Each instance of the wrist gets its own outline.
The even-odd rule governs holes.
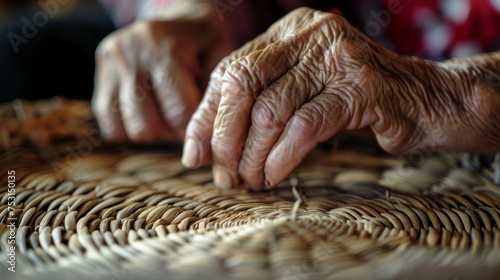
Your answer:
[[[414,70],[413,78],[416,82],[416,93],[418,113],[417,127],[422,130],[421,150],[440,150],[464,152],[478,152],[483,153],[496,152],[500,150],[500,117],[498,113],[500,108],[500,85],[495,86],[495,78],[491,75],[493,67],[490,63],[491,59],[483,60],[478,58],[453,59],[443,63],[409,58],[414,65],[408,68]]]
[[[472,126],[465,130],[466,133],[473,135],[476,141],[467,147],[466,151],[485,153],[500,152],[500,52],[478,55],[472,57],[450,60],[444,63],[456,76],[464,89],[466,95],[464,107],[468,117]]]
[[[448,133],[443,133],[443,129],[450,120],[455,118],[456,113],[449,110],[450,96],[447,92],[452,92],[451,83],[443,83],[445,74],[439,63],[418,58],[391,54],[381,61],[382,66],[377,67],[381,70],[384,87],[379,88],[381,97],[379,123],[375,126],[376,132],[383,132],[384,138],[395,140],[398,145],[390,145],[389,152],[399,154],[406,154],[430,150],[438,150],[447,145],[446,140]]]
[[[472,140],[463,138],[463,133],[474,124],[470,116],[470,101],[472,95],[467,82],[463,82],[463,77],[447,64],[411,57],[397,55],[392,58],[394,64],[389,66],[385,65],[385,69],[392,69],[386,79],[389,89],[387,99],[390,106],[388,110],[392,112],[388,117],[397,119],[396,131],[404,135],[402,143],[397,152],[405,154],[430,150],[442,150],[455,151],[467,149]]]

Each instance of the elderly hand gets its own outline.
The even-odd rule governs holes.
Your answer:
[[[343,129],[354,129],[371,126],[381,146],[390,153],[407,153],[434,148],[464,149],[473,139],[463,133],[455,124],[465,127],[484,126],[474,118],[475,111],[490,115],[495,113],[487,106],[481,108],[468,86],[467,73],[462,73],[448,65],[398,55],[377,45],[355,29],[338,15],[302,8],[293,12],[276,23],[265,33],[224,59],[212,74],[209,86],[202,102],[188,125],[182,162],[188,167],[197,167],[205,164],[212,158],[215,184],[228,188],[242,185],[257,190],[274,185],[285,179],[317,143],[328,139]]]
[[[108,36],[100,45],[96,53],[96,84],[92,103],[94,112],[106,139],[113,141],[123,141],[130,140],[134,142],[145,143],[164,141],[181,141],[184,137],[186,125],[201,100],[203,90],[206,86],[210,73],[217,63],[234,48],[210,4],[196,6],[197,18],[162,19],[137,22]]]

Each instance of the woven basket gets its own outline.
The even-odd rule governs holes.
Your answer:
[[[254,194],[243,190],[224,190],[214,187],[209,167],[189,172],[180,165],[178,149],[161,147],[107,146],[98,134],[87,103],[56,99],[37,103],[17,101],[0,107],[0,199],[0,268],[2,279],[107,279],[128,280],[148,278],[171,279],[496,279],[500,276],[500,187],[495,184],[496,165],[485,164],[487,158],[470,155],[422,154],[406,158],[354,151],[341,147],[334,153],[316,150],[282,185]],[[15,273],[9,271],[10,263],[11,246],[15,247]],[[14,196],[16,206],[7,206]],[[15,171],[15,178],[7,176],[10,170]],[[14,236],[15,244],[9,244],[9,236]],[[15,229],[8,227],[15,222]]]

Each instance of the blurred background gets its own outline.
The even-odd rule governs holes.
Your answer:
[[[100,0],[108,5],[108,10],[104,9],[98,0],[0,0],[0,102],[7,102],[17,98],[32,99],[44,99],[59,95],[74,99],[89,99],[92,95],[95,63],[94,52],[100,41],[115,29],[114,23],[124,25],[133,21],[141,5],[156,11],[156,3],[162,3],[167,7],[171,1],[165,0]],[[482,52],[495,51],[500,48],[500,0],[348,0],[212,0],[214,5],[221,1],[238,4],[224,15],[236,18],[239,40],[242,44],[267,29],[270,24],[293,9],[303,5],[342,14],[350,23],[380,44],[401,54],[412,55],[434,60],[444,60],[450,58],[467,56]],[[113,14],[114,22],[106,11]]]
[[[47,0],[43,1],[25,0],[0,0],[0,102],[6,102],[16,98],[35,99],[48,98],[58,95],[80,99],[90,98],[93,89],[94,53],[98,44],[104,37],[115,29],[113,22],[97,0]]]

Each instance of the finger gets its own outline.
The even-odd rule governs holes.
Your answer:
[[[262,172],[264,159],[283,128],[278,127],[270,129],[260,134],[253,138],[260,138],[259,143],[253,142],[248,143],[251,151],[257,150],[257,154],[248,155],[245,159],[246,164],[240,169],[239,164],[242,157],[243,146],[248,136],[250,123],[248,119],[255,102],[261,91],[265,89],[276,80],[284,75],[302,59],[316,61],[312,55],[318,47],[318,43],[311,38],[320,21],[328,19],[321,14],[310,10],[306,10],[305,14],[301,11],[292,13],[291,17],[302,15],[307,17],[312,16],[308,25],[302,26],[303,20],[293,20],[291,25],[278,26],[281,32],[286,32],[280,35],[284,39],[270,45],[261,51],[255,52],[233,63],[224,74],[221,100],[214,126],[213,137],[211,143],[214,165],[214,180],[217,185],[227,187],[234,187],[240,183],[239,171],[244,171],[244,177],[251,187],[258,189],[262,184],[262,175],[254,175]],[[275,121],[279,124],[288,118],[295,109],[292,103],[292,107],[276,113],[280,115]],[[296,105],[304,102],[303,98],[297,98]],[[276,90],[283,90],[285,85],[278,85]],[[294,30],[293,25],[299,26],[297,34]],[[325,44],[329,45],[328,38],[324,36]],[[293,83],[290,79],[284,82]],[[316,75],[315,71],[309,75]],[[282,102],[283,106],[288,102]],[[248,164],[249,160],[254,162]],[[290,95],[289,92],[283,94]],[[292,99],[296,98],[292,95]]]
[[[351,113],[347,102],[335,94],[322,94],[315,97],[312,101],[305,104],[299,109],[295,113],[286,125],[285,129],[271,150],[266,160],[264,169],[267,186],[274,186],[286,178],[298,165],[304,158],[317,144],[330,138],[342,129],[346,127],[351,118]]]
[[[377,89],[373,86],[377,84],[373,73],[370,67],[363,66],[357,71],[344,73],[326,85],[322,92],[303,105],[295,112],[286,125],[284,130],[272,148],[265,162],[264,170],[266,185],[273,186],[285,179],[312,149],[319,143],[329,139],[343,129],[349,130],[363,128],[371,125],[379,120],[378,106],[373,94]]]
[[[271,65],[279,71],[279,65],[287,66],[286,73],[268,87],[264,84],[264,90],[258,98],[253,108],[251,126],[245,138],[246,142],[241,159],[237,161],[238,147],[222,141],[218,141],[222,147],[220,155],[223,155],[221,163],[231,165],[225,167],[229,177],[225,174],[223,178],[232,177],[230,184],[234,184],[237,179],[237,175],[231,176],[238,173],[248,186],[256,190],[263,188],[265,163],[270,151],[282,133],[285,125],[294,112],[306,102],[321,92],[329,79],[337,74],[331,76],[334,66],[324,61],[334,61],[329,51],[320,47],[332,45],[331,39],[336,36],[318,37],[323,33],[313,32],[317,27],[314,23],[288,39],[281,41],[282,45],[277,45],[279,54],[279,48],[285,49],[287,54],[280,57],[289,57],[284,63],[265,57],[259,61],[266,61],[261,67],[258,61],[250,60],[249,64],[254,69],[260,69],[266,65]],[[231,112],[222,110],[226,91],[224,89],[218,115],[227,116],[229,120],[240,120],[237,109]],[[229,129],[226,134],[231,136],[234,144],[239,143],[240,135],[244,135],[244,126],[239,127],[235,126],[233,130]],[[216,160],[219,156],[216,148],[212,146],[214,157],[214,175],[216,175],[215,168],[220,169]],[[332,20],[332,16],[316,17],[318,26],[322,25],[324,20]],[[259,73],[258,82],[261,82],[260,76],[272,78],[272,74]],[[235,162],[239,162],[239,167],[236,171],[232,170]],[[248,111],[242,111],[243,115],[249,115]],[[317,40],[326,40],[319,45]],[[229,104],[228,108],[235,107],[235,104]],[[345,21],[337,21],[341,24],[345,24]],[[317,142],[313,142],[311,148],[315,146]],[[234,99],[235,103],[242,100]],[[215,129],[214,140],[217,134]],[[306,156],[299,153],[297,156]],[[292,61],[291,65],[285,64]],[[336,79],[342,79],[341,75]],[[246,91],[240,89],[240,93]],[[215,125],[217,129],[218,120]]]
[[[277,39],[275,32],[268,34],[262,34],[252,41],[248,43],[225,58],[220,62],[211,74],[209,84],[202,100],[189,122],[186,131],[185,142],[183,151],[182,162],[186,167],[193,168],[199,167],[208,163],[212,155],[210,143],[214,124],[221,96],[222,79],[226,70],[233,61],[241,57],[254,51],[262,49],[270,43]]]
[[[269,85],[289,71],[295,65],[297,65],[307,46],[304,41],[291,38],[270,45],[261,51],[255,52],[234,62],[226,72],[223,78],[222,95],[214,127],[212,142],[212,147],[214,166],[214,180],[217,185],[229,188],[237,186],[239,182],[238,170],[243,148],[247,137],[250,124],[249,117],[256,100],[262,90],[266,89]],[[266,138],[266,135],[260,135],[261,138]],[[266,143],[270,139],[264,139]]]
[[[92,99],[92,108],[97,121],[104,136],[107,140],[116,142],[123,141],[127,139],[126,133],[122,121],[118,101],[118,90],[119,84],[115,67],[112,67],[113,63],[111,61],[110,54],[98,54],[96,61],[95,88]]]
[[[161,108],[162,116],[167,126],[171,128],[176,140],[180,141],[184,139],[187,124],[199,103],[201,98],[201,93],[194,75],[184,67],[171,60],[164,63],[160,63],[156,69],[152,71],[154,87],[157,99]]]
[[[313,69],[314,64],[307,60],[301,62],[290,70],[281,78],[262,91],[260,95],[257,99],[251,113],[251,124],[241,158],[239,168],[239,173],[245,184],[255,190],[261,190],[264,186],[264,166],[268,155],[271,149],[278,139],[283,131],[287,122],[298,109],[304,104],[322,91],[322,85],[326,83],[321,76],[310,73],[326,73],[326,69]]]
[[[153,92],[150,88],[142,83],[146,80],[143,75],[139,74],[137,78],[131,75],[127,77],[123,77],[119,97],[120,109],[126,133],[129,139],[134,142],[141,143],[152,143],[164,140],[166,141],[175,139],[174,133],[165,125]]]

